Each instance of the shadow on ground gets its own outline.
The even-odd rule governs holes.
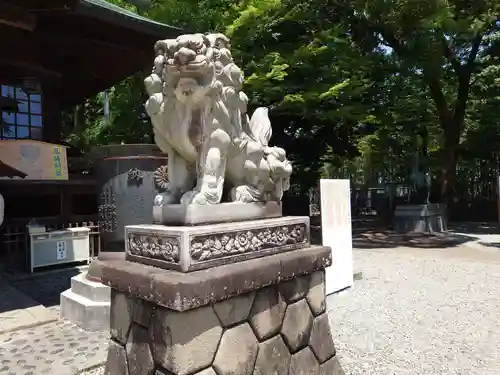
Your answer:
[[[500,249],[500,243],[498,242],[487,242],[479,241],[478,243],[483,246],[487,247],[491,247],[495,248]]]
[[[59,270],[45,274],[36,274],[32,276],[11,280],[9,280],[9,284],[18,289],[22,292],[41,304],[46,307],[52,307],[60,304],[60,294],[71,287],[71,277],[78,275],[81,271],[77,268],[72,268],[70,269]]]
[[[449,248],[459,246],[476,239],[472,236],[468,236],[451,232],[433,234],[417,233],[398,233],[392,230],[390,225],[377,218],[367,218],[352,218],[352,240],[354,248],[365,249],[406,247],[434,249],[432,248]],[[321,227],[319,218],[311,219],[311,242],[314,244],[321,244]],[[467,230],[463,233],[469,233]]]
[[[466,233],[472,235],[496,234],[500,234],[500,223],[482,222],[465,222],[463,223],[451,223],[450,228],[455,232],[462,233]]]

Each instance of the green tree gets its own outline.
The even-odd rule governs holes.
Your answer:
[[[401,70],[413,69],[425,84],[436,109],[436,114],[442,131],[441,192],[448,199],[454,195],[455,190],[456,170],[461,139],[466,129],[466,118],[470,95],[474,80],[487,65],[480,63],[496,44],[499,27],[500,0],[463,1],[459,0],[391,0],[334,0],[327,2],[332,12],[341,13],[361,46],[369,43],[385,45],[400,60]]]

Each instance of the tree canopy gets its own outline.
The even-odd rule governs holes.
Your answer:
[[[268,106],[274,130],[274,142],[286,148],[295,166],[294,187],[299,192],[315,185],[319,176],[350,177],[357,183],[372,183],[407,180],[410,159],[417,148],[425,148],[435,178],[445,199],[471,194],[470,181],[479,178],[485,168],[489,169],[488,178],[498,172],[500,133],[496,114],[500,95],[499,0],[310,0],[306,2],[295,0],[155,0],[148,9],[141,9],[151,18],[183,28],[190,32],[223,32],[231,38],[234,57],[245,73],[245,91],[250,99],[250,111],[257,106]],[[85,150],[91,145],[111,143],[149,142],[151,130],[142,108],[144,100],[142,83],[143,71],[108,90],[111,113],[104,117],[104,94],[88,99],[70,117],[81,119],[64,128],[69,142]],[[109,1],[136,11],[134,6],[121,0]]]

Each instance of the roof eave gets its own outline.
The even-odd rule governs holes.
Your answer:
[[[75,10],[81,14],[89,17],[94,18],[126,28],[132,29],[139,32],[150,35],[159,39],[177,36],[183,32],[183,30],[179,28],[151,20],[109,3],[98,0],[79,0]]]

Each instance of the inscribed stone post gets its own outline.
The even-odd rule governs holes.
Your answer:
[[[326,278],[325,283],[327,295],[337,292],[353,285],[352,235],[350,205],[350,181],[337,179],[320,179],[322,237],[324,246],[332,247],[332,266],[326,270]]]

